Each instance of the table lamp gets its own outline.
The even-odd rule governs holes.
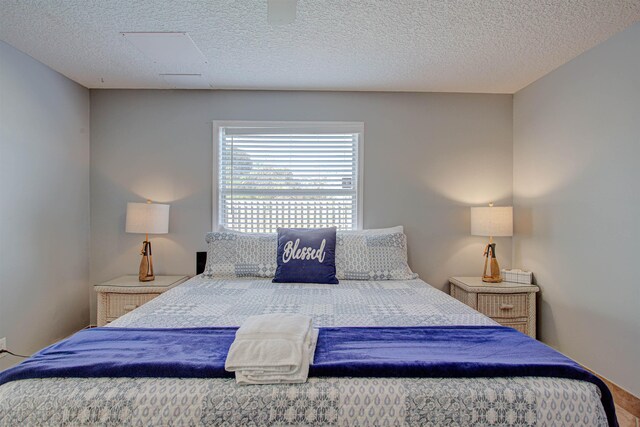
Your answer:
[[[164,204],[155,204],[148,200],[147,203],[128,203],[126,215],[126,233],[140,233],[145,234],[145,239],[141,251],[142,258],[139,270],[139,281],[143,282],[154,281],[154,277],[151,246],[149,239],[149,234],[168,234],[169,211],[170,205]]]
[[[496,245],[493,241],[493,237],[513,236],[513,207],[494,207],[492,202],[488,207],[471,207],[471,234],[475,236],[489,236],[489,242],[485,249],[484,256],[485,256],[484,269],[482,280],[485,282],[496,283],[502,282],[499,266],[496,257],[495,249]],[[490,258],[490,275],[487,275],[487,266]]]

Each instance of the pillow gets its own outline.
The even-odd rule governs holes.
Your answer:
[[[273,282],[278,283],[307,283],[338,284],[339,282],[336,276],[335,255],[336,237],[336,226],[326,228],[306,229],[278,228],[277,268]]]
[[[405,280],[414,279],[418,277],[408,266],[406,237],[401,226],[391,228],[354,231],[341,231],[337,233],[336,252],[336,277],[341,280]]]
[[[223,277],[227,278],[250,277],[270,278],[275,276],[277,244],[276,234],[268,234],[248,233],[227,230],[223,231],[207,233],[206,240],[208,244],[207,258],[203,277]]]

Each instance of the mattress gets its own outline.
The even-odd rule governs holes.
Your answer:
[[[306,384],[286,385],[238,386],[230,379],[116,378],[61,378],[20,380],[0,386],[0,425],[215,425],[226,426],[249,425],[328,425],[351,426],[378,425],[524,425],[607,425],[606,415],[600,401],[600,391],[594,384],[570,379],[534,377],[501,378],[310,378]],[[119,327],[155,327],[237,326],[250,315],[280,312],[304,313],[312,316],[315,326],[420,326],[443,325],[494,325],[495,322],[420,280],[394,281],[343,281],[338,285],[296,284],[276,284],[267,279],[241,280],[208,279],[197,276],[111,323]]]

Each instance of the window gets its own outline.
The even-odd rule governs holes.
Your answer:
[[[325,122],[214,122],[214,129],[217,148],[214,152],[218,163],[218,182],[214,187],[218,199],[217,223],[233,230],[248,232],[275,232],[277,227],[318,227],[334,225],[343,230],[360,228],[362,221],[361,177],[362,172],[360,159],[362,155],[363,123]]]

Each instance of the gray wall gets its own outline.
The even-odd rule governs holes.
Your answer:
[[[514,242],[514,265],[531,268],[542,290],[540,333],[543,340],[635,394],[640,395],[640,286],[638,263],[640,255],[640,89],[640,24],[636,24],[517,93],[514,98],[514,195],[516,226]]]
[[[89,319],[89,91],[3,42],[0,43],[0,337],[7,337],[8,348],[20,353],[31,353],[88,325]],[[14,363],[20,359],[8,356],[0,359],[0,370]]]
[[[484,239],[469,236],[469,206],[495,201],[499,204],[510,205],[512,196],[512,95],[314,92],[92,90],[91,95],[91,280],[94,284],[126,273],[136,274],[139,262],[139,246],[144,236],[124,233],[126,202],[148,199],[171,204],[170,234],[153,237],[156,274],[195,274],[195,251],[205,249],[204,234],[211,229],[212,207],[212,120],[296,120],[363,121],[365,125],[364,156],[364,224],[366,228],[405,225],[409,243],[410,266],[425,280],[438,288],[445,289],[449,275],[477,275],[482,272]],[[503,265],[510,265],[511,246],[509,238],[498,239],[498,254]],[[92,316],[95,320],[95,301],[93,297]]]

